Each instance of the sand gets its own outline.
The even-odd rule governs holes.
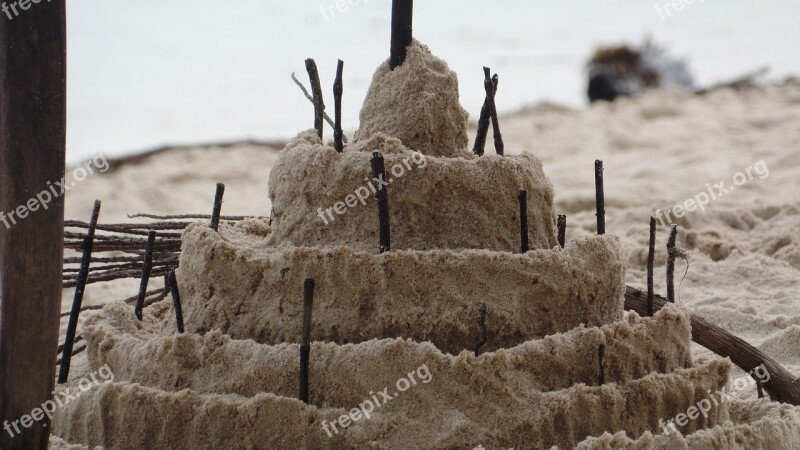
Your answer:
[[[109,448],[180,445],[171,429],[180,428],[200,441],[238,439],[246,448],[260,438],[276,447],[398,448],[405,447],[462,448],[483,443],[489,448],[546,448],[551,444],[570,449],[590,435],[610,434],[585,441],[586,448],[797,448],[798,439],[797,409],[753,400],[755,389],[733,393],[740,400],[681,431],[689,436],[648,437],[647,430],[657,432],[657,419],[672,417],[726,381],[729,365],[694,346],[694,362],[669,373],[669,365],[650,375],[628,372],[630,379],[596,388],[585,374],[566,379],[590,384],[560,386],[548,369],[545,383],[530,369],[512,375],[480,364],[481,358],[494,361],[514,348],[480,356],[438,354],[430,366],[434,381],[405,392],[372,419],[358,423],[329,440],[317,421],[333,419],[356,401],[370,397],[349,379],[330,377],[329,402],[313,409],[286,397],[295,394],[288,383],[281,392],[276,383],[243,393],[203,394],[202,371],[194,380],[155,376],[153,370],[132,371],[134,358],[152,351],[175,363],[175,355],[192,355],[192,345],[209,348],[197,339],[212,339],[235,346],[264,346],[252,341],[224,341],[222,334],[158,338],[158,333],[168,333],[170,321],[165,316],[157,326],[159,313],[169,315],[169,303],[145,312],[150,329],[118,328],[89,349],[90,367],[115,357],[120,361],[118,382],[97,387],[59,412],[54,426],[70,442],[105,442]],[[800,84],[789,84],[735,94],[723,90],[699,98],[666,92],[578,111],[544,105],[503,119],[508,152],[531,150],[541,159],[555,189],[555,211],[569,213],[568,241],[592,234],[594,224],[591,162],[597,157],[605,160],[608,230],[617,235],[628,264],[627,283],[643,286],[647,219],[656,207],[665,209],[707,189],[704,184],[733,179],[734,174],[763,160],[773,172],[763,179],[756,178],[709,205],[706,211],[692,213],[681,219],[680,245],[687,248],[691,265],[680,291],[680,305],[700,313],[767,351],[790,369],[800,373],[800,356],[796,344],[800,322],[797,246],[800,206],[797,202],[800,117]],[[420,360],[407,355],[437,353],[431,345],[385,340],[342,346],[316,343],[313,350],[323,355],[350,352],[346,357],[363,353],[358,380],[374,380],[379,391],[419,365]],[[209,393],[236,389],[237,376],[257,378],[245,365],[228,363],[220,371],[231,376],[229,387],[209,386]],[[264,173],[240,149],[228,149],[225,160],[238,162],[255,173]],[[70,191],[67,202],[86,201],[104,191],[79,191],[90,180]],[[188,358],[171,375],[192,372],[206,366],[201,358]],[[216,160],[195,158],[185,173],[207,173]],[[383,344],[396,364],[407,363],[403,370],[368,362],[380,357]],[[287,370],[297,345],[283,344],[264,351],[284,351]],[[253,422],[286,432],[261,436],[252,431]],[[165,154],[143,163],[157,177]],[[141,421],[131,433],[129,416],[156,419],[157,427]],[[463,358],[464,364],[451,371],[441,358]],[[659,261],[663,261],[666,226],[659,229]],[[319,360],[315,369],[336,374],[336,366]],[[130,177],[132,168],[124,168],[103,180]],[[657,288],[663,292],[663,264],[658,264]],[[185,344],[170,359],[171,339]],[[119,212],[134,204],[134,200],[115,206]],[[110,408],[122,414],[110,417],[101,412]],[[490,370],[477,379],[474,370]],[[690,433],[700,427],[711,427],[710,431]],[[175,152],[172,157],[186,158],[186,152]],[[575,370],[594,365],[574,363]],[[230,202],[252,201],[252,196]],[[197,384],[197,390],[179,390]]]
[[[526,189],[528,198],[529,246],[533,249],[550,249],[557,246],[553,202],[553,189],[538,159],[530,154],[505,157],[494,155],[479,158],[468,152],[465,157],[450,158],[413,153],[398,140],[379,134],[348,147],[340,155],[329,145],[324,147],[314,131],[307,131],[291,141],[280,155],[271,175],[269,189],[275,216],[270,242],[274,245],[318,246],[340,244],[356,249],[377,253],[379,246],[379,225],[370,164],[371,154],[360,150],[381,151],[384,155],[390,215],[392,249],[484,249],[509,252],[520,252],[519,190]]]
[[[467,132],[468,113],[460,106],[457,76],[444,61],[434,56],[426,46],[415,40],[407,49],[406,61],[400,67],[390,70],[388,61],[381,65],[374,75],[360,114],[360,127],[356,134],[356,141],[367,139],[378,132],[398,138],[408,147],[430,156],[464,156],[470,153],[466,148],[469,142]]]

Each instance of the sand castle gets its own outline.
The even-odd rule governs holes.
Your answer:
[[[457,76],[422,44],[411,44],[404,65],[391,70],[387,61],[375,74],[355,140],[339,153],[313,130],[301,133],[287,145],[270,177],[270,193],[275,211],[274,222],[248,220],[212,229],[200,222],[184,231],[178,276],[187,333],[177,333],[172,303],[163,300],[146,309],[141,322],[125,304],[110,304],[87,320],[84,333],[92,370],[107,364],[115,376],[113,382],[98,384],[57,412],[53,433],[69,442],[109,448],[211,448],[221,443],[230,448],[632,448],[780,448],[800,435],[800,419],[793,408],[759,401],[756,409],[708,400],[708,407],[667,435],[663,424],[702,403],[726,386],[731,363],[717,359],[694,365],[690,354],[691,332],[688,315],[671,306],[648,318],[623,313],[625,260],[617,238],[603,235],[572,240],[562,249],[556,240],[552,186],[535,156],[476,155],[467,150],[467,115],[459,104]],[[303,322],[303,286],[307,277],[315,279],[308,405],[298,399],[299,355]],[[385,161],[392,249],[382,253],[371,163],[377,151]],[[520,253],[520,215],[516,199],[520,189],[527,192],[528,252]],[[367,188],[368,202],[345,200]]]

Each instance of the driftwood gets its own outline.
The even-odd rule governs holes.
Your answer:
[[[791,373],[770,357],[748,343],[696,314],[691,313],[692,340],[696,343],[723,357],[729,357],[733,363],[743,370],[748,373],[763,363],[769,375],[769,380],[762,385],[773,400],[794,405],[800,405],[800,378]],[[641,316],[647,316],[647,293],[627,285],[625,297],[625,308],[636,312]],[[657,311],[664,307],[668,302],[665,298],[655,295],[653,308]]]

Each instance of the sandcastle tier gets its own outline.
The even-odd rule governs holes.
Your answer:
[[[90,368],[109,366],[115,376],[112,383],[99,384],[58,410],[53,433],[71,442],[115,448],[198,448],[221,443],[230,448],[483,448],[566,449],[783,448],[800,429],[800,419],[794,410],[759,400],[757,412],[734,403],[714,403],[706,413],[665,435],[660,423],[683,413],[726,385],[731,365],[725,360],[711,360],[694,367],[690,353],[691,331],[688,316],[671,305],[650,318],[623,314],[625,262],[617,237],[597,236],[574,240],[561,249],[555,239],[552,187],[534,155],[477,157],[467,151],[466,114],[458,103],[457,76],[420,44],[413,43],[403,65],[390,72],[386,63],[378,69],[366,99],[356,140],[340,154],[310,131],[299,134],[282,152],[269,181],[275,215],[273,226],[257,219],[221,225],[218,232],[198,223],[184,231],[178,276],[187,334],[177,334],[172,303],[163,300],[146,309],[141,322],[125,304],[111,304],[87,319],[84,332]],[[323,220],[319,213],[370,183],[370,160],[374,151],[383,153],[387,169],[402,163],[406,171],[388,186],[393,251],[378,254],[378,216],[373,199]],[[297,400],[303,279],[315,278],[309,405]],[[527,190],[531,251],[519,255],[519,211],[515,198],[520,188]],[[331,424],[388,388],[389,395],[369,415],[331,433]],[[426,368],[413,387],[401,389],[397,380]]]

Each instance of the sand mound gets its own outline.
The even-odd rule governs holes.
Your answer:
[[[173,430],[240,448],[251,446],[327,448],[394,448],[406,446],[409,434],[424,440],[429,448],[452,448],[483,443],[495,446],[526,448],[571,447],[585,436],[630,429],[640,433],[656,427],[658,418],[678,414],[709,392],[721,388],[728,376],[729,364],[720,360],[695,368],[687,368],[690,337],[687,316],[669,308],[651,319],[630,316],[628,320],[600,328],[580,329],[476,357],[467,351],[457,356],[445,355],[431,345],[401,340],[386,340],[341,346],[331,343],[314,343],[312,350],[312,407],[295,400],[298,346],[294,344],[271,346],[233,339],[218,332],[180,335],[165,334],[173,314],[167,301],[147,310],[144,322],[137,322],[125,305],[112,305],[88,320],[89,359],[93,367],[107,364],[115,375],[113,383],[97,385],[62,410],[54,423],[57,434],[77,442],[102,443],[109,448],[194,448]],[[370,418],[333,433],[322,427],[381,392],[388,392]],[[716,407],[707,417],[689,424],[684,431],[689,432],[726,421],[727,411]],[[607,346],[606,385],[597,388],[597,347],[601,343]],[[397,377],[416,380],[405,387]],[[100,416],[107,410],[115,411],[112,417]]]
[[[468,113],[460,106],[457,76],[444,61],[432,55],[427,47],[416,41],[408,47],[405,63],[391,71],[387,60],[379,67],[374,75],[360,114],[360,127],[356,135],[356,141],[367,139],[378,132],[398,138],[409,148],[431,156],[444,156],[448,157],[467,156],[471,153],[465,149],[468,144],[467,127]]]
[[[431,342],[444,351],[455,354],[465,349],[473,349],[483,337],[479,321],[482,306],[486,308],[486,340],[483,350],[506,348],[534,338],[574,328],[582,324],[596,327],[622,318],[625,268],[616,237],[597,236],[574,241],[564,250],[538,250],[519,255],[481,250],[395,251],[377,255],[344,247],[268,247],[260,234],[247,231],[258,224],[221,228],[217,234],[204,224],[196,224],[184,231],[179,277],[188,330],[201,333],[217,328],[237,339],[253,339],[261,343],[300,342],[303,279],[313,277],[317,284],[316,300],[312,339],[349,344],[377,338],[401,337]]]
[[[480,158],[470,154],[463,158],[439,158],[411,152],[396,139],[378,135],[354,146],[382,152],[385,158],[393,249],[484,249],[509,252],[520,252],[519,189],[527,190],[530,249],[550,249],[557,245],[554,219],[553,190],[539,160],[534,155],[521,155],[513,157],[487,156]],[[273,169],[269,185],[275,216],[270,242],[274,245],[323,246],[342,244],[357,250],[377,252],[379,227],[370,162],[372,153],[346,150],[339,154],[331,146],[324,146],[314,132],[304,132],[289,143]]]

